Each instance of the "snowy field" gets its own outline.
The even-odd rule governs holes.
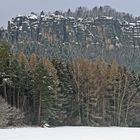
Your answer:
[[[55,128],[26,128],[8,129],[0,129],[0,140],[140,140],[140,128],[118,128],[114,127],[110,128],[103,128],[85,127],[59,127]]]

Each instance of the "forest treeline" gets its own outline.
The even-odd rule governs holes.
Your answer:
[[[114,59],[111,64],[106,63],[100,56],[94,61],[84,58],[76,58],[70,61],[66,61],[55,58],[40,57],[34,53],[27,57],[22,50],[17,54],[10,54],[10,45],[2,42],[0,45],[0,118],[0,126],[22,126],[23,124],[30,125],[40,125],[43,123],[47,123],[52,126],[73,125],[96,126],[140,126],[140,76],[131,71],[127,70],[125,67],[119,66],[117,62]]]

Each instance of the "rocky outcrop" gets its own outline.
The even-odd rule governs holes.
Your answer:
[[[117,60],[119,64],[125,65],[129,68],[134,68],[134,64],[138,63],[139,56],[140,38],[140,24],[139,19],[131,19],[128,15],[127,18],[123,18],[122,14],[117,13],[112,16],[104,13],[95,15],[93,16],[85,12],[85,14],[75,14],[70,11],[64,13],[57,11],[53,13],[46,13],[42,11],[40,14],[32,13],[26,16],[22,15],[17,16],[8,22],[8,26],[7,29],[0,29],[0,40],[6,40],[12,44],[12,50],[15,54],[22,50],[25,54],[29,55],[35,53],[42,56],[55,57],[66,59],[77,57],[87,57],[91,59],[95,59],[99,55],[106,59],[110,63],[113,58]]]

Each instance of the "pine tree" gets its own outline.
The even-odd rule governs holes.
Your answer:
[[[58,91],[58,97],[57,101],[58,105],[57,104],[58,108],[57,109],[59,110],[58,115],[57,113],[59,119],[58,124],[61,125],[66,125],[71,124],[73,120],[73,116],[72,116],[74,112],[75,98],[75,92],[73,86],[74,86],[71,77],[72,79],[69,66],[69,65],[63,61],[55,60],[53,60],[53,64],[56,70],[57,70],[57,74],[60,81],[59,87],[60,89],[60,91]]]
[[[10,59],[10,47],[11,49],[10,45],[4,42],[0,42],[0,73],[4,72],[4,73],[9,69]]]
[[[23,51],[21,51],[18,55],[18,61],[21,66],[21,68],[28,70],[29,70],[29,63],[27,58]]]
[[[36,54],[33,53],[30,57],[29,63],[32,71],[33,70],[36,68],[38,62],[38,58],[37,58]]]
[[[33,75],[34,77],[33,81],[34,83],[34,88],[33,86],[34,90],[33,94],[34,102],[34,117],[36,117],[35,121],[36,121],[39,126],[43,121],[44,121],[48,122],[49,116],[50,118],[51,110],[50,112],[51,108],[51,99],[50,95],[51,97],[50,89],[51,85],[48,72],[46,68],[43,65],[42,61],[40,60],[39,64],[37,65]]]

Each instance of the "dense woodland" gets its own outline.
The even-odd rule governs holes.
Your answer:
[[[80,7],[73,11],[72,12],[69,8],[67,12],[57,11],[53,13],[46,13],[42,11],[40,14],[32,13],[28,16],[23,16],[19,15],[8,22],[8,26],[7,29],[0,28],[0,127],[33,125],[38,126],[47,123],[51,126],[79,125],[84,126],[140,126],[140,52],[140,26],[139,17],[134,17],[130,14],[119,12],[108,6],[95,7],[90,10],[84,7]]]
[[[10,46],[5,43],[0,43],[0,61],[1,65],[0,74],[0,85],[1,105],[4,101],[9,104],[3,103],[6,105],[1,106],[0,115],[7,113],[7,120],[0,120],[8,123],[3,125],[17,125],[21,126],[22,124],[31,125],[40,125],[45,122],[46,122],[53,126],[68,125],[104,126],[140,126],[140,109],[139,105],[140,95],[140,77],[133,72],[129,71],[124,67],[120,67],[114,59],[111,64],[107,64],[101,57],[97,57],[95,61],[83,58],[75,59],[69,62],[57,59],[49,59],[46,57],[41,58],[35,54],[33,54],[28,58],[22,51],[16,55],[12,55],[10,52]],[[7,106],[13,107],[18,111],[7,111]],[[17,116],[17,120],[11,121],[9,122],[8,118],[15,118],[14,115]]]

